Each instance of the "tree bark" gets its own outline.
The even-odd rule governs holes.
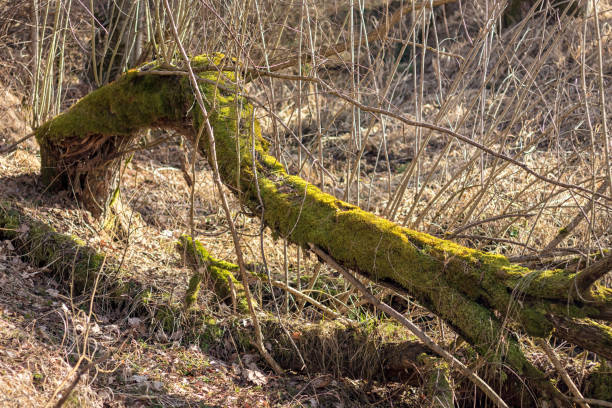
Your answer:
[[[46,268],[45,273],[62,283],[72,284],[72,294],[87,295],[94,287],[105,296],[96,296],[96,304],[105,308],[130,306],[131,313],[146,320],[146,325],[154,329],[160,326],[169,332],[180,326],[187,342],[199,341],[200,346],[220,358],[229,358],[234,351],[247,352],[253,350],[250,341],[254,335],[252,325],[245,325],[243,315],[234,322],[218,322],[203,310],[191,309],[186,314],[180,303],[169,304],[166,299],[160,302],[150,302],[165,296],[158,289],[129,277],[128,272],[118,267],[120,262],[86,245],[77,238],[56,232],[52,227],[25,214],[19,207],[6,202],[0,202],[0,239],[11,240],[17,254],[30,263]],[[326,320],[314,323],[292,319],[280,321],[275,317],[268,316],[261,319],[262,329],[266,338],[271,341],[273,355],[285,368],[297,371],[304,369],[304,362],[310,372],[327,373],[337,376],[382,381],[401,381],[408,384],[423,386],[427,397],[451,397],[452,390],[445,385],[449,373],[444,363],[437,358],[428,355],[428,348],[408,333],[406,329],[386,321],[374,327]],[[585,376],[586,396],[606,401],[610,400],[612,379],[610,367],[602,361]],[[522,391],[518,380],[512,378],[504,386],[504,398],[514,406],[530,406],[528,395]],[[227,349],[225,340],[230,336],[237,349]]]
[[[611,360],[612,350],[609,346],[612,329],[607,325],[595,323],[588,319],[612,320],[612,290],[594,284],[581,294],[574,289],[575,272],[562,270],[536,271],[511,263],[503,256],[475,250],[416,231],[404,228],[325,193],[301,178],[287,174],[281,164],[267,153],[267,143],[254,116],[254,108],[235,88],[233,71],[220,72],[213,67],[227,60],[223,55],[193,57],[192,66],[199,72],[201,92],[205,95],[211,124],[213,128],[220,172],[223,180],[255,214],[260,215],[265,207],[263,220],[275,236],[283,237],[307,250],[313,245],[325,251],[339,264],[354,270],[373,281],[407,293],[450,325],[481,354],[494,364],[509,364],[519,376],[544,384],[544,376],[524,356],[511,330],[519,330],[532,336],[546,337],[553,333],[560,319],[573,322],[554,334]],[[104,157],[120,156],[119,146],[125,145],[137,130],[154,126],[172,127],[194,140],[203,122],[202,113],[194,107],[194,96],[184,72],[158,71],[153,63],[136,71],[129,72],[116,81],[89,94],[65,113],[46,123],[36,130],[43,163],[43,181],[49,182],[48,174],[70,173],[83,164],[83,159],[66,163],[54,159],[68,152],[74,157],[96,156],[100,146],[110,146]],[[208,142],[200,140],[202,154],[210,160]],[[584,341],[580,335],[587,326],[590,332],[589,341]],[[82,146],[92,146],[89,151],[83,153]],[[554,386],[543,387],[554,394]]]

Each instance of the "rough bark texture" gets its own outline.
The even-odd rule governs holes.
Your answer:
[[[612,320],[612,290],[595,285],[578,296],[573,288],[576,272],[561,270],[534,271],[511,263],[503,256],[475,250],[416,231],[404,228],[325,193],[301,178],[287,174],[282,166],[269,154],[252,106],[247,100],[227,90],[234,89],[234,72],[200,71],[201,89],[208,105],[210,122],[214,130],[218,163],[223,180],[255,214],[261,214],[264,207],[264,222],[276,236],[281,236],[306,249],[313,244],[325,251],[340,264],[356,271],[372,280],[408,293],[450,325],[493,364],[509,364],[517,375],[539,382],[544,377],[525,357],[509,329],[517,329],[532,336],[545,337],[553,333],[557,317],[581,323],[569,325],[555,334],[612,360],[612,350],[607,343],[612,331],[608,325],[590,323],[589,319]],[[195,108],[189,83],[184,75],[157,75],[153,64],[139,70],[127,73],[115,82],[89,94],[66,112],[37,129],[37,141],[46,148],[41,152],[43,163],[49,168],[48,152],[69,148],[85,139],[102,140],[112,136],[126,141],[139,129],[154,126],[173,127],[194,140],[203,122],[202,113]],[[196,69],[222,63],[225,58],[221,55],[195,57],[191,63]],[[585,325],[593,333],[585,343],[580,336]],[[211,160],[207,143],[200,140],[201,151]]]

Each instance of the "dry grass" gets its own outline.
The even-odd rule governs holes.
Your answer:
[[[391,30],[387,41],[305,64],[291,72],[296,75],[315,75],[338,91],[369,105],[401,113],[412,119],[448,127],[521,162],[541,175],[595,191],[606,177],[599,76],[610,90],[612,78],[612,4],[599,1],[603,72],[597,68],[597,39],[593,18],[557,21],[539,10],[511,29],[487,28],[498,2],[480,1],[436,9],[434,17],[407,18]],[[577,255],[584,266],[593,252],[612,247],[612,212],[607,202],[547,183],[449,137],[406,126],[398,120],[358,110],[311,83],[263,78],[248,84],[249,93],[277,114],[277,119],[258,111],[272,148],[291,171],[317,184],[322,176],[313,156],[336,178],[325,176],[324,189],[401,223],[472,246],[544,265],[560,265]],[[401,406],[401,395],[417,392],[394,384],[372,386],[339,378],[317,388],[317,377],[272,378],[266,387],[256,387],[231,365],[240,361],[238,354],[229,362],[218,361],[182,341],[181,327],[168,334],[156,327],[130,326],[128,310],[100,310],[97,323],[105,350],[114,354],[121,343],[116,333],[130,333],[146,341],[132,341],[105,364],[112,373],[86,376],[75,390],[78,406],[193,406],[197,403],[224,406],[308,406],[359,405],[367,401],[382,406]],[[174,250],[177,237],[190,230],[190,194],[180,166],[187,147],[175,138],[152,151],[138,151],[123,172],[122,195],[137,219],[127,239],[120,241],[98,229],[87,213],[76,207],[70,193],[47,194],[38,183],[39,166],[34,142],[0,160],[0,197],[18,202],[33,216],[121,260],[136,279],[166,291],[165,303],[182,300],[190,273]],[[60,304],[70,301],[39,273],[23,281],[17,277],[37,272],[10,255],[5,242],[0,292],[0,353],[0,389],[19,406],[43,406],[69,372],[79,340],[79,313],[63,314]],[[307,53],[360,34],[379,24],[387,10],[368,3],[362,19],[357,10],[351,31],[346,4],[325,2],[259,2],[246,12],[242,1],[194,4],[193,15],[206,23],[189,26],[188,47],[194,54],[218,50],[265,67],[267,61],[278,61],[299,47]],[[3,144],[26,134],[32,78],[28,73],[33,58],[28,49],[31,18],[21,8],[4,6],[0,10],[2,68],[0,78],[19,98],[6,96],[0,111]],[[305,288],[317,264],[316,258],[299,256],[297,249],[265,234],[260,248],[258,219],[245,215],[236,200],[230,205],[248,264],[261,265],[263,251],[273,277]],[[234,260],[234,248],[208,165],[196,162],[194,224],[198,238],[216,258]],[[78,73],[86,64],[82,47],[91,40],[89,18],[82,7],[73,6],[73,37],[67,36],[65,88],[57,109],[65,108],[91,88]],[[346,283],[324,266],[311,295],[360,322],[376,322],[382,314],[364,304]],[[440,343],[454,350],[454,332],[411,301],[397,297],[394,304]],[[579,351],[560,343],[556,349],[579,388],[594,362]],[[251,287],[266,310],[276,314],[286,295],[255,282]],[[558,233],[581,211],[587,216],[560,245],[554,259],[542,252]],[[222,320],[232,312],[209,290],[200,295],[199,304]],[[526,352],[552,375],[556,374],[542,351],[530,345]],[[472,391],[464,383],[459,389],[459,402],[470,401]],[[315,320],[320,314],[308,306],[300,315]],[[38,336],[41,326],[54,329],[52,337]],[[310,150],[310,156],[297,147],[296,137]],[[150,142],[160,136],[154,132],[141,136]],[[290,311],[297,314],[298,302],[289,300]],[[612,99],[607,95],[605,111],[612,112]],[[424,43],[429,47],[424,50],[409,42]],[[404,56],[397,56],[405,40]],[[494,383],[498,373],[487,373]]]

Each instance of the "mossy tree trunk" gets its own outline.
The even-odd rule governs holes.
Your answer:
[[[35,266],[43,267],[46,274],[60,282],[72,285],[71,293],[76,296],[85,295],[88,300],[94,288],[105,296],[95,296],[96,304],[107,309],[109,305],[123,309],[128,302],[130,313],[147,320],[147,326],[155,327],[159,325],[169,332],[180,326],[184,333],[184,340],[192,345],[196,340],[203,349],[216,349],[215,355],[227,358],[236,351],[252,351],[253,325],[245,325],[243,314],[222,322],[213,319],[207,310],[193,308],[185,312],[180,303],[168,302],[167,293],[129,276],[127,271],[121,268],[121,261],[98,251],[76,238],[55,231],[52,227],[29,216],[21,208],[0,200],[0,240],[10,240],[15,248],[15,253]],[[411,384],[418,384],[420,362],[429,352],[427,347],[412,336],[406,329],[391,323],[383,323],[376,326],[333,321],[324,321],[317,324],[294,318],[280,321],[275,316],[267,315],[260,320],[265,337],[275,344],[271,351],[284,368],[300,371],[306,367],[313,372],[326,373],[360,379],[412,379]],[[236,266],[210,257],[201,245],[195,245],[199,258],[205,253],[206,262],[219,268],[221,274],[231,273]],[[237,349],[227,348],[228,337]],[[245,304],[240,312],[248,311]],[[181,241],[185,244],[189,241],[184,237]]]
[[[612,359],[612,328],[589,319],[612,321],[612,291],[590,281],[577,292],[575,282],[584,280],[582,274],[564,270],[531,270],[509,262],[506,257],[472,249],[416,231],[404,228],[325,193],[301,178],[287,174],[281,164],[267,153],[267,144],[254,117],[254,108],[247,100],[231,91],[234,73],[230,71],[219,72],[215,67],[228,61],[221,55],[193,57],[192,66],[199,72],[201,90],[208,106],[209,120],[214,131],[219,170],[224,181],[255,214],[261,215],[273,233],[307,249],[314,245],[327,253],[338,263],[370,279],[410,295],[450,325],[480,353],[495,364],[511,366],[516,374],[539,383],[546,391],[554,393],[554,389],[525,357],[510,330],[519,330],[531,336],[546,337],[553,333],[608,359]],[[203,122],[202,112],[194,108],[194,97],[185,73],[156,73],[154,64],[137,71],[129,72],[113,83],[94,91],[67,111],[35,130],[41,146],[51,143],[65,150],[89,141],[114,139],[117,146],[128,141],[137,130],[154,126],[173,127],[194,140]],[[105,142],[88,142],[92,148],[88,155],[94,155]],[[212,161],[206,141],[200,141],[201,152]],[[44,164],[48,167],[54,164],[43,156]],[[562,325],[563,329],[555,332],[555,325]],[[72,168],[59,170],[76,171]]]
[[[189,88],[176,92],[175,86],[182,86],[178,78],[164,82],[162,87],[155,90],[158,85],[156,78],[135,78],[131,75],[132,81],[121,80],[98,90],[85,97],[69,110],[70,114],[61,115],[39,127],[36,132],[41,154],[41,177],[44,184],[51,190],[67,190],[73,192],[77,201],[95,217],[101,220],[102,227],[111,228],[123,223],[121,203],[119,191],[119,176],[123,153],[130,149],[139,129],[157,126],[172,126],[183,122],[183,106],[177,110],[172,106],[173,97],[180,95],[183,99]]]
[[[226,348],[224,339],[231,337],[239,352],[252,350],[253,326],[242,324],[243,316],[234,322],[217,322],[204,310],[193,309],[183,314],[181,304],[169,304],[164,293],[130,277],[126,271],[119,268],[120,261],[97,251],[76,238],[56,232],[52,227],[27,215],[17,206],[0,201],[0,239],[11,240],[17,254],[32,264],[46,267],[45,272],[59,281],[71,284],[73,295],[85,295],[89,298],[94,287],[106,296],[96,297],[96,303],[106,308],[110,305],[123,308],[127,302],[134,306],[129,309],[135,316],[144,317],[152,328],[160,326],[170,331],[179,326],[185,331],[185,340],[191,343],[197,340],[204,350],[213,350],[212,354],[225,359],[236,350]],[[305,363],[310,372],[327,373],[339,376],[387,381],[399,380],[413,384],[422,383],[428,398],[438,397],[442,401],[452,400],[452,388],[448,380],[448,366],[438,358],[432,358],[427,347],[409,334],[406,329],[389,322],[374,325],[360,325],[329,321],[314,323],[292,319],[280,321],[275,317],[268,316],[261,319],[264,337],[274,343],[272,350],[274,356],[285,368],[300,371]],[[612,399],[612,375],[610,366],[602,361],[590,371],[585,379],[586,396],[606,401]],[[525,406],[525,394],[510,381],[507,402],[514,402],[513,406]]]

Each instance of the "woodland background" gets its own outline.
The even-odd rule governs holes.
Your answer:
[[[190,56],[220,52],[262,72],[287,59],[293,63],[278,76],[259,76],[244,84],[246,94],[262,103],[256,113],[273,154],[288,170],[333,195],[407,227],[506,257],[534,269],[586,268],[612,247],[612,213],[609,201],[537,178],[517,166],[449,136],[408,125],[384,112],[400,113],[413,120],[447,127],[494,151],[503,153],[549,179],[611,196],[611,161],[612,6],[608,1],[588,2],[584,9],[543,1],[450,1],[409,11],[387,29],[384,22],[411,1],[178,1],[169,1],[182,43]],[[276,284],[254,278],[249,284],[254,298],[269,318],[262,321],[266,348],[288,350],[280,364],[289,369],[281,376],[271,371],[249,341],[253,327],[248,315],[239,315],[235,294],[220,295],[206,274],[195,307],[209,318],[205,327],[181,307],[193,269],[175,248],[182,234],[194,235],[215,258],[235,263],[235,248],[210,167],[181,135],[154,129],[141,133],[121,171],[121,193],[127,226],[121,234],[107,230],[75,201],[74,191],[51,192],[41,183],[38,145],[31,137],[0,157],[0,206],[17,209],[33,223],[20,226],[25,234],[42,222],[115,260],[145,294],[118,305],[106,300],[112,290],[104,286],[76,294],[72,282],[49,273],[57,257],[43,264],[31,262],[9,238],[0,242],[0,406],[8,406],[214,406],[394,406],[449,406],[449,391],[456,406],[491,406],[492,402],[455,368],[440,367],[435,357],[417,357],[423,349],[405,342],[415,339],[319,258],[262,229],[261,223],[225,188],[248,268],[259,273],[267,268]],[[0,2],[0,143],[10,146],[96,88],[114,80],[122,72],[156,58],[172,61],[180,55],[163,1],[14,0]],[[392,306],[489,383],[512,406],[540,404],[538,392],[526,384],[508,392],[502,372],[479,357],[444,322],[410,298],[362,280],[378,298]],[[584,395],[611,401],[610,368],[599,356],[552,337],[543,345],[515,331],[529,359],[570,396],[564,373]],[[393,366],[386,354],[403,357]],[[354,44],[344,50],[329,48],[338,44]],[[611,288],[610,274],[600,282]],[[378,29],[383,38],[367,37]],[[444,376],[448,390],[436,379]]]

